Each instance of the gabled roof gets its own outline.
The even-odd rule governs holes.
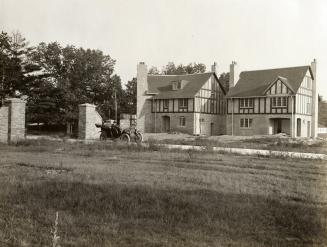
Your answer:
[[[148,75],[147,79],[148,81],[148,94],[156,94],[154,98],[162,99],[173,98],[191,98],[195,96],[195,95],[201,88],[209,79],[213,74],[221,87],[216,74],[213,72],[208,72],[206,73],[191,74],[181,75]],[[177,90],[172,90],[172,83],[176,81],[181,81],[183,80],[186,82],[184,88]]]
[[[243,97],[264,96],[267,88],[278,79],[282,80],[285,84],[289,86],[292,91],[297,92],[308,70],[310,71],[312,77],[313,77],[312,72],[310,66],[301,66],[297,67],[293,67],[274,69],[263,70],[251,71],[247,71],[241,72],[239,81],[236,83],[235,87],[231,88],[230,89],[227,97]]]
[[[263,94],[266,94],[269,89],[278,81],[280,81],[284,84],[294,93],[295,93],[295,91],[289,83],[287,78],[286,78],[279,76],[278,76],[276,80],[271,83],[266,89],[267,90],[264,90]]]

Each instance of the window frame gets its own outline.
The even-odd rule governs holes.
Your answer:
[[[164,110],[168,110],[169,108],[169,99],[163,99],[163,108]]]
[[[185,116],[180,116],[179,119],[179,126],[181,127],[185,127],[186,125],[186,120]]]
[[[252,98],[240,98],[240,109],[249,109],[254,108],[254,99]]]
[[[274,108],[287,108],[288,102],[287,97],[285,96],[278,96],[276,97],[272,97],[271,100],[271,107]]]
[[[186,98],[182,98],[178,99],[178,109],[188,109],[188,99]]]
[[[243,129],[252,129],[253,123],[253,119],[251,118],[241,118],[240,121],[240,128]]]

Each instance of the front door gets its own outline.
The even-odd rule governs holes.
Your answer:
[[[282,120],[280,119],[276,119],[276,132],[277,134],[282,132]]]
[[[301,120],[299,117],[297,120],[297,137],[301,137]]]
[[[307,123],[307,137],[310,137],[311,135],[311,123],[309,120]]]
[[[211,123],[210,126],[210,135],[213,136],[214,134],[214,123]]]
[[[163,116],[162,119],[163,124],[162,129],[163,132],[169,132],[170,130],[170,117],[168,116]]]

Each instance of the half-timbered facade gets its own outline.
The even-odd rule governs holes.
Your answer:
[[[199,135],[217,135],[226,133],[226,103],[225,92],[217,77],[215,71],[204,73],[185,75],[148,75],[146,65],[141,62],[138,66],[137,91],[137,108],[138,128],[145,132],[181,132]]]
[[[315,60],[310,66],[306,66],[276,69],[255,71],[245,71],[240,74],[240,78],[235,87],[231,88],[227,96],[227,134],[238,135],[272,134],[285,133],[295,137],[315,137],[317,128],[317,96],[315,72],[316,68]]]

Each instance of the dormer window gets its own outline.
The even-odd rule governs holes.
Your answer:
[[[183,80],[179,80],[181,81],[172,81],[172,90],[178,90],[183,89],[188,82],[189,81]]]
[[[181,89],[182,84],[181,81],[173,81],[172,86],[172,90],[177,90]]]

